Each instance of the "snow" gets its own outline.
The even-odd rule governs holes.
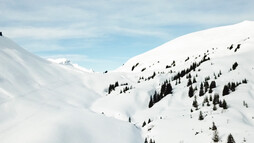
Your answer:
[[[29,143],[39,142],[56,143],[73,142],[77,143],[90,142],[96,143],[107,142],[115,143],[124,142],[142,142],[142,140],[139,129],[127,122],[121,121],[92,112],[89,107],[100,95],[96,93],[95,86],[92,90],[89,86],[91,80],[97,83],[92,84],[100,85],[99,77],[94,78],[92,73],[81,72],[72,68],[46,61],[29,53],[18,46],[6,37],[0,37],[0,67],[1,65],[0,74],[0,137],[1,143],[14,143],[18,142]]]
[[[51,62],[60,64],[65,65],[71,66],[76,69],[81,71],[88,72],[95,72],[91,69],[87,69],[83,67],[82,67],[77,64],[72,63],[71,61],[65,58],[55,58],[57,59],[48,58],[47,60]]]
[[[163,66],[163,69],[167,65],[171,64],[173,60],[177,61],[181,60],[185,60],[187,58],[195,55],[202,54],[207,50],[211,50],[213,48],[224,47],[228,47],[232,44],[242,43],[250,37],[253,37],[254,23],[253,21],[244,21],[244,22],[233,25],[214,28],[202,31],[191,33],[180,37],[166,43],[160,46],[145,53],[132,58],[128,61],[121,67],[116,70],[117,71],[126,72],[131,71],[131,67],[137,63],[140,63],[134,71],[139,71],[144,68],[152,70],[159,68],[158,66]],[[156,64],[159,60],[160,64]],[[222,54],[225,56],[225,53]],[[220,56],[220,54],[216,56]]]
[[[73,142],[77,143],[84,142],[99,143],[103,142],[114,143],[127,143],[144,142],[144,138],[155,140],[156,143],[178,142],[183,143],[197,143],[212,142],[213,132],[211,128],[214,121],[217,127],[220,142],[226,142],[228,136],[231,132],[236,142],[247,142],[252,143],[254,139],[254,64],[254,21],[245,21],[238,24],[214,28],[181,36],[152,50],[131,59],[121,67],[108,73],[96,73],[75,65],[66,59],[54,59],[44,60],[26,51],[5,37],[0,37],[0,142],[7,143],[22,142],[26,143],[39,142],[56,143]],[[199,106],[197,111],[192,105],[194,97],[189,98],[187,84],[188,80],[185,76],[181,78],[181,84],[171,78],[180,71],[189,68],[192,63],[201,61],[205,53],[211,59],[204,62],[194,70],[190,72],[191,76],[196,78],[197,82],[191,85],[199,89],[195,92]],[[162,84],[166,80],[170,80],[174,92],[167,95],[153,106],[148,108],[149,99],[155,91],[159,92]],[[213,97],[216,92],[220,95],[220,100],[226,99],[229,109],[223,109],[218,106],[216,112],[212,109],[213,105],[210,100],[210,106],[201,106],[205,97]],[[198,96],[200,85],[209,76],[208,82],[216,81],[216,86],[211,93],[206,92],[204,96]],[[247,78],[247,84],[240,84],[235,91],[226,96],[222,96],[223,87],[230,82],[239,82]],[[108,86],[116,82],[120,84],[108,95]],[[200,110],[204,116],[204,120],[198,120]],[[232,66],[235,62],[239,63],[236,69],[232,71]],[[123,91],[127,87],[131,88],[123,93]],[[236,49],[239,43],[241,48]],[[156,76],[151,78],[155,71]],[[233,44],[233,49],[228,49]],[[171,65],[174,60],[175,66]],[[223,74],[218,76],[219,71]],[[165,67],[171,64],[170,68]],[[248,107],[242,104],[247,103]],[[147,123],[150,118],[151,123]],[[144,121],[146,125],[142,127]]]

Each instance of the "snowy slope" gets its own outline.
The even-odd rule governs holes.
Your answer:
[[[231,133],[237,142],[254,142],[254,90],[253,92],[254,84],[254,59],[252,55],[254,55],[254,22],[250,21],[246,21],[234,25],[215,28],[193,33],[180,37],[152,50],[131,59],[124,65],[112,73],[120,73],[125,75],[127,79],[128,87],[133,87],[126,92],[120,93],[125,87],[119,86],[108,95],[99,99],[93,104],[92,109],[98,112],[103,112],[107,115],[124,120],[131,118],[133,123],[143,129],[143,134],[144,138],[155,140],[156,143],[178,142],[186,143],[199,142],[212,142],[214,131],[210,130],[214,121],[218,129],[218,134],[220,142],[226,142],[227,136]],[[173,88],[173,93],[169,94],[164,97],[152,107],[148,108],[149,102],[155,91],[160,94],[161,86],[165,80],[170,81]],[[220,100],[226,100],[229,109],[223,109],[216,104],[217,111],[213,110],[213,101],[210,101],[210,106],[202,105],[204,98],[212,96],[213,99],[215,94],[219,94]],[[193,79],[194,76],[197,82],[192,84],[193,88],[197,87],[195,94],[197,98],[198,106],[197,111],[192,105],[194,97],[190,98],[188,95],[189,87],[187,87],[187,77],[190,73]],[[173,78],[177,73],[189,68],[192,63],[201,61],[205,54],[210,59],[201,63],[195,70],[190,72],[179,79],[175,80]],[[240,82],[244,79],[248,79],[248,83],[237,86],[235,91],[226,96],[222,96],[223,87],[230,82]],[[208,84],[212,81],[216,81],[216,86],[211,93],[206,92],[203,96],[199,96],[201,81],[203,85],[207,77]],[[205,117],[202,121],[198,120],[200,111],[202,111]],[[235,62],[239,63],[236,69],[232,71],[232,67]],[[142,128],[144,121],[147,124],[149,119],[153,121]],[[149,79],[153,74],[154,71],[157,75]],[[245,101],[248,105],[243,104]],[[172,64],[174,60],[176,64]]]
[[[238,24],[210,29],[185,35],[154,49],[131,59],[121,67],[114,71],[107,73],[101,73],[87,72],[72,65],[64,60],[49,62],[27,52],[5,37],[0,37],[0,140],[4,143],[21,142],[27,143],[40,142],[59,143],[66,142],[111,143],[118,142],[125,143],[146,142],[166,143],[170,142],[177,143],[212,143],[215,131],[211,129],[213,121],[217,127],[219,142],[226,142],[230,132],[237,143],[245,142],[250,143],[254,142],[254,57],[254,22],[246,21]],[[224,86],[233,83],[240,83],[233,91],[232,85],[228,95],[222,96]],[[227,109],[223,109],[215,101],[215,95],[219,95],[219,101],[225,100],[227,104]],[[161,89],[166,80],[172,87],[172,94]],[[155,90],[156,96],[166,93],[149,108],[149,103],[154,97]],[[216,87],[205,90],[205,84],[210,85],[212,81],[216,81]],[[189,92],[190,85],[195,89],[194,96],[190,97]],[[203,115],[204,120],[199,120],[200,111]],[[197,107],[192,106],[196,96]],[[200,94],[202,82],[204,94]],[[202,103],[207,96],[208,102]],[[187,86],[189,79],[192,83]],[[195,70],[192,65],[196,65]]]
[[[90,73],[85,73],[66,66],[52,63],[44,60],[29,53],[18,46],[6,37],[0,37],[0,94],[0,137],[1,143],[14,143],[18,142],[23,143],[45,142],[50,143],[91,142],[95,143],[108,142],[114,143],[125,142],[141,142],[141,137],[138,129],[129,123],[106,117],[104,115],[95,113],[89,109],[91,104],[100,96],[98,88],[103,85],[103,82],[99,82],[100,75],[96,76]],[[95,84],[99,86],[96,87],[92,86]]]
[[[229,46],[232,44],[240,43],[252,36],[253,36],[254,25],[254,21],[246,21],[233,25],[214,28],[185,35],[168,42],[160,46],[145,53],[132,58],[128,61],[121,67],[116,70],[122,72],[131,71],[132,67],[138,63],[139,63],[137,67],[132,70],[139,72],[146,67],[146,70],[153,70],[159,68],[163,68],[167,65],[171,64],[174,60],[177,61],[185,60],[187,58],[195,55],[202,54],[207,50],[211,50],[212,48],[225,47]],[[161,64],[155,64],[159,62]]]

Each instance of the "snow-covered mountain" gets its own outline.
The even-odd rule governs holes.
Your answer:
[[[97,143],[106,142],[110,143],[119,142],[124,143],[147,142],[166,143],[170,142],[183,143],[194,143],[215,142],[227,142],[228,135],[231,134],[236,142],[247,142],[252,143],[254,139],[254,63],[254,21],[245,21],[238,24],[210,29],[193,33],[180,37],[154,49],[131,59],[121,67],[109,73],[104,73],[85,72],[72,66],[66,66],[66,60],[61,64],[47,61],[29,53],[5,37],[0,37],[0,140],[4,143],[20,142],[24,143],[41,142],[57,143],[68,142],[82,142]]]
[[[145,53],[132,58],[126,63],[121,67],[116,70],[117,71],[135,71],[139,72],[143,69],[148,70],[154,70],[159,68],[163,68],[170,64],[174,61],[182,61],[189,57],[193,57],[197,55],[202,54],[208,50],[212,50],[214,48],[221,48],[218,50],[226,50],[221,47],[227,47],[232,45],[230,44],[235,44],[235,45],[244,43],[247,40],[252,36],[253,36],[253,32],[254,28],[253,29],[254,21],[245,21],[234,25],[219,27],[197,32],[185,35],[168,42],[160,46]],[[232,53],[224,52],[226,53],[214,54],[214,56],[224,56]],[[161,64],[155,64],[159,62]],[[134,65],[139,64],[136,66]]]
[[[80,66],[77,64],[72,63],[71,61],[65,58],[57,58],[55,59],[51,58],[46,59],[51,62],[63,65],[71,66],[76,69],[81,71],[88,72],[95,72],[91,69],[87,69],[81,66]]]
[[[52,63],[31,54],[26,51],[5,37],[0,37],[0,113],[0,139],[1,143],[46,143],[68,143],[73,142],[77,143],[90,142],[96,143],[107,142],[115,143],[124,142],[128,143],[133,142],[140,143],[142,140],[139,129],[127,122],[120,121],[113,118],[107,117],[102,114],[97,114],[90,110],[91,104],[97,99],[101,97],[100,88],[105,86],[100,79],[101,75],[96,75],[79,71],[67,66]]]

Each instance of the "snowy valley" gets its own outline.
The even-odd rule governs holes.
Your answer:
[[[205,143],[220,142],[227,143],[229,139],[234,140],[238,143],[252,143],[254,139],[254,36],[254,21],[245,21],[238,24],[214,28],[185,35],[168,42],[150,51],[132,58],[116,70],[105,73],[97,73],[72,64],[67,59],[53,60],[45,60],[26,51],[4,36],[0,36],[0,143],[46,143],[100,143],[104,142],[111,143],[192,143]]]

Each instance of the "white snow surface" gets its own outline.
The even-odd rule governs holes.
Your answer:
[[[131,59],[121,67],[109,73],[101,73],[87,72],[66,64],[66,59],[51,62],[40,58],[26,51],[5,37],[0,37],[0,143],[32,143],[36,142],[59,143],[77,143],[81,142],[92,143],[143,143],[146,137],[148,141],[152,140],[158,143],[212,143],[213,131],[208,128],[212,127],[212,121],[216,124],[220,142],[227,142],[227,136],[231,133],[237,143],[245,142],[250,143],[254,142],[254,57],[254,21],[245,21],[238,24],[210,29],[185,35],[145,53]],[[171,79],[180,71],[189,68],[192,63],[200,61],[205,53],[210,59],[200,64],[195,70],[190,72],[191,76],[196,78],[196,83],[191,84],[198,89],[194,92],[198,102],[198,111],[192,105],[194,98],[188,97],[188,91],[186,75],[181,78],[181,82]],[[167,95],[149,109],[148,105],[150,98],[155,91],[160,92],[161,85],[166,80],[170,80],[174,93]],[[217,105],[218,110],[214,111],[212,101],[210,106],[202,106],[203,98],[219,94],[221,100],[226,99],[229,109],[223,109]],[[207,92],[202,96],[198,96],[200,84],[209,76],[208,82],[216,81],[216,86],[211,94]],[[222,96],[223,87],[230,82],[239,82],[247,78],[247,84],[240,84],[235,91],[226,96]],[[108,91],[109,84],[120,83],[109,95]],[[200,111],[204,112],[204,120],[198,120]],[[239,64],[233,71],[232,66],[235,62]],[[147,80],[153,73],[157,75]],[[131,88],[123,93],[125,87]],[[248,107],[244,106],[243,102],[247,103]],[[147,124],[142,127],[143,121]],[[232,44],[232,50],[228,49]],[[148,119],[152,120],[148,125]],[[222,75],[218,76],[221,71]]]
[[[90,106],[97,98],[101,97],[100,88],[100,84],[104,86],[102,81],[100,81],[100,75],[95,75],[91,73],[87,73],[62,65],[52,63],[31,54],[21,48],[7,38],[0,37],[0,94],[0,142],[3,143],[82,143],[103,143],[101,142],[117,143],[121,142],[128,143],[132,142],[137,143],[142,142],[142,140],[139,129],[127,122],[122,121],[100,114],[95,113],[90,110]]]
[[[60,64],[64,65],[71,66],[76,69],[81,71],[88,72],[95,72],[91,69],[87,69],[81,66],[80,66],[77,64],[72,63],[71,61],[65,58],[57,58],[55,59],[51,58],[46,59],[51,62]]]

